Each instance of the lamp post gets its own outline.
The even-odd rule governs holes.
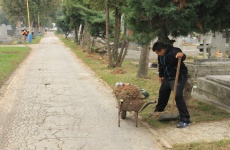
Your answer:
[[[28,1],[30,0],[27,0],[27,8],[28,22],[28,27],[29,31],[28,38],[28,42],[31,42],[32,40],[31,28],[30,23],[30,19],[29,6],[29,2]]]

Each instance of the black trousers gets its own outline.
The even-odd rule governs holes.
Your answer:
[[[177,87],[176,96],[175,98],[176,104],[177,107],[180,115],[180,121],[187,122],[185,123],[190,123],[190,116],[185,102],[183,96],[183,92],[185,85],[187,81],[187,76],[179,76]],[[165,108],[168,103],[171,91],[173,90],[175,82],[175,80],[169,80],[163,79],[159,92],[158,103],[157,103],[155,111],[159,111],[160,112],[164,111]]]

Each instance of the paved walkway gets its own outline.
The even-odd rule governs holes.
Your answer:
[[[192,123],[191,126],[185,128],[181,128],[179,129],[174,127],[170,127],[162,129],[157,130],[158,134],[161,135],[162,138],[166,139],[168,143],[172,145],[177,144],[183,144],[195,142],[210,142],[224,140],[229,140],[230,138],[230,132],[229,127],[230,129],[230,120],[224,120],[222,121],[211,122],[199,123]],[[227,145],[227,147],[222,147],[221,150],[228,150],[230,149],[230,145]]]
[[[0,149],[3,150],[91,150],[155,150],[159,149],[156,140],[146,127],[142,126],[136,127],[132,116],[129,115],[127,120],[122,120],[120,129],[117,125],[117,112],[116,103],[111,90],[89,69],[56,37],[51,32],[42,39],[40,44],[36,45],[30,45],[32,49],[30,56],[21,64],[19,68],[1,90],[0,95]]]

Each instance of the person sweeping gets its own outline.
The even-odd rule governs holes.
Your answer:
[[[182,128],[186,127],[190,125],[190,116],[185,102],[183,96],[183,91],[188,78],[188,70],[183,61],[186,59],[186,55],[180,49],[161,42],[155,42],[152,49],[158,56],[159,72],[159,81],[161,84],[159,91],[159,95],[158,100],[154,113],[157,112],[163,112],[168,103],[171,91],[174,89],[175,80],[176,76],[178,60],[178,58],[181,58],[181,62],[179,74],[178,81],[175,98],[177,108],[179,112],[180,118],[179,116],[179,121],[176,126],[178,128]]]

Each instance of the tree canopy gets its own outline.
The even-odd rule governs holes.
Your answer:
[[[40,17],[40,21],[43,25],[45,24],[54,17],[58,9],[60,4],[61,4],[61,0],[31,0],[29,1],[30,13],[30,17],[32,22],[37,22],[38,18],[38,14]],[[2,0],[2,6],[8,17],[11,21],[15,22],[17,22],[13,20],[17,20],[19,18],[25,22],[27,22],[27,17],[26,0]]]
[[[6,16],[6,14],[3,10],[1,6],[0,9],[0,24],[4,23],[2,24],[8,24],[9,21],[8,20]]]
[[[89,1],[83,1],[85,2],[78,0],[66,0],[63,4],[63,16],[65,16],[64,18],[68,19],[69,21],[69,27],[74,30],[75,28],[81,26],[79,25],[84,25],[87,23],[89,24],[89,28],[88,30],[92,36],[100,37],[105,38],[105,22],[106,18],[104,12],[102,11],[97,11],[93,9],[90,9],[90,6],[91,2]],[[61,26],[58,27],[62,28]],[[112,20],[111,23],[113,22]]]
[[[141,37],[142,41],[139,41],[146,43],[152,38],[151,34],[157,37],[163,42],[169,43],[168,35],[170,35],[174,37],[185,36],[193,32],[202,33],[221,31],[225,29],[230,27],[230,21],[229,23],[230,16],[230,12],[229,8],[230,4],[230,1],[225,0],[221,1],[215,0],[192,0],[188,1],[184,0],[147,0],[142,1],[136,0],[127,0],[128,10],[125,11],[128,18],[128,22],[130,29],[134,31],[134,36]],[[142,38],[146,36],[146,38]]]
[[[159,41],[166,43],[172,44],[169,37],[187,36],[187,35],[195,32],[203,34],[209,32],[221,32],[230,28],[230,0],[224,0],[221,1],[215,0],[138,0],[88,0],[30,0],[31,19],[35,22],[38,14],[42,18],[41,22],[46,23],[55,15],[60,4],[63,4],[62,15],[64,16],[59,16],[58,23],[61,28],[66,32],[73,30],[75,31],[75,36],[83,35],[83,30],[79,35],[79,26],[82,25],[83,29],[92,36],[105,38],[105,32],[107,41],[106,47],[109,54],[109,67],[113,67],[120,66],[127,51],[123,51],[124,47],[128,48],[128,43],[126,35],[127,28],[132,35],[131,37],[148,50],[147,46],[153,39],[157,37]],[[25,0],[3,0],[2,6],[5,12],[12,18],[18,17],[26,20]],[[143,60],[147,60],[148,54],[146,53],[142,53],[147,57],[143,57]],[[112,50],[110,50],[111,37],[113,40]],[[122,17],[124,24],[120,21]],[[90,36],[87,36],[89,40],[90,42]],[[147,61],[143,64],[146,66]],[[120,47],[121,43],[125,45],[121,46]]]

